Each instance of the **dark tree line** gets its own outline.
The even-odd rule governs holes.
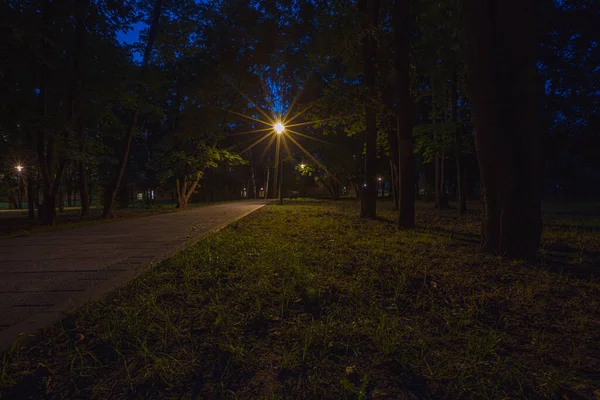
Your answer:
[[[388,182],[401,229],[415,226],[415,198],[431,199],[439,209],[455,201],[459,215],[467,212],[467,200],[483,199],[482,248],[487,252],[517,258],[534,259],[541,238],[541,197],[597,196],[600,165],[597,158],[600,39],[595,25],[600,9],[592,3],[569,1],[431,0],[259,1],[140,0],[126,3],[99,0],[15,1],[0,4],[3,40],[0,45],[5,61],[1,68],[0,151],[3,192],[12,205],[19,207],[26,191],[31,217],[51,225],[67,198],[79,198],[82,217],[90,217],[90,203],[102,204],[104,217],[109,217],[137,190],[153,193],[158,188],[171,192],[179,207],[186,207],[195,195],[216,198],[226,193],[277,196],[275,153],[266,140],[250,147],[260,136],[238,134],[265,126],[239,115],[263,120],[260,110],[294,107],[292,113],[302,113],[297,121],[315,121],[296,130],[321,141],[302,140],[303,151],[296,150],[281,161],[285,176],[295,175],[296,182],[319,182],[335,199],[351,189],[361,200],[361,216],[374,219],[381,184]],[[140,38],[130,46],[117,39],[132,26],[142,26]],[[24,171],[15,171],[16,164],[24,164]]]

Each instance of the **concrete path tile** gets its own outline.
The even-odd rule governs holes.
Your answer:
[[[19,334],[31,335],[41,328],[53,323],[91,299],[99,297],[131,279],[147,265],[161,261],[213,231],[229,224],[262,207],[266,203],[245,201],[193,208],[189,210],[60,231],[44,233],[10,239],[0,240],[0,351],[10,347]]]

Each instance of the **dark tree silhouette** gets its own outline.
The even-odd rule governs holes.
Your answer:
[[[395,50],[395,70],[397,89],[398,149],[399,161],[399,228],[414,228],[415,219],[414,198],[414,160],[412,130],[414,120],[413,115],[413,102],[410,90],[410,61],[409,57],[411,24],[410,9],[410,0],[395,0],[393,15]]]
[[[376,109],[374,104],[376,96],[376,56],[377,42],[375,32],[377,30],[379,17],[379,0],[360,0],[358,5],[363,31],[362,47],[363,55],[364,81],[366,92],[365,99],[366,133],[365,182],[365,186],[362,191],[361,202],[361,218],[376,218],[377,182],[377,136]]]
[[[104,198],[104,205],[102,214],[102,218],[113,217],[113,208],[116,195],[124,175],[128,160],[134,134],[137,126],[143,94],[142,88],[140,87],[137,101],[132,114],[132,118],[129,124],[126,134],[118,170],[114,178],[105,189]],[[157,34],[158,25],[162,8],[163,0],[156,0],[153,16],[143,57],[140,73],[142,77],[148,66],[151,53]]]
[[[484,215],[482,230],[482,247],[484,251],[510,258],[534,260],[540,244],[542,224],[541,216],[540,141],[538,94],[538,80],[536,61],[535,1],[477,0],[462,0],[467,47],[468,87],[473,106],[476,145],[483,189]]]

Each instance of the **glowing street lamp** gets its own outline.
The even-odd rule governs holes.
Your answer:
[[[18,176],[18,191],[17,193],[19,210],[20,209],[22,208],[23,196],[23,179],[22,172],[24,168],[22,165],[18,164],[15,168],[17,172]]]
[[[273,127],[276,133],[280,135],[285,131],[285,127],[282,122],[277,122]]]
[[[304,164],[300,164],[300,168],[303,169],[307,166]]]

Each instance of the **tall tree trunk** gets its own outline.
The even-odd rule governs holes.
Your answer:
[[[390,167],[390,195],[393,200],[393,210],[398,211],[398,190],[399,178],[398,174],[399,164],[398,129],[398,121],[396,116],[392,115],[388,121],[389,127],[387,133],[387,138],[389,147]],[[396,97],[397,91],[396,72],[394,71],[392,78],[383,93],[386,105],[392,113],[396,114],[398,110],[396,108]]]
[[[455,72],[452,87],[452,119],[455,129],[455,157],[456,165],[457,187],[457,191],[459,207],[459,215],[464,215],[467,209],[466,188],[464,165],[462,151],[462,140],[463,130],[458,111],[457,75]]]
[[[81,56],[84,50],[88,10],[89,10],[89,0],[77,0],[75,5],[76,9],[76,40],[73,67],[76,82],[75,87],[75,110],[79,144],[80,158],[77,164],[78,172],[79,189],[81,201],[81,208],[80,217],[86,218],[91,216],[90,206],[85,157],[86,147],[85,145],[86,139],[83,112],[83,82],[81,60]]]
[[[445,177],[445,169],[444,171],[445,163],[445,150],[442,150],[442,152],[440,160],[440,199],[441,197],[443,203],[446,196],[445,185],[444,179]]]
[[[390,174],[391,188],[391,192],[393,203],[393,210],[396,211],[398,210],[398,198],[397,187],[396,183],[399,179],[397,175],[397,171],[395,166],[394,165],[392,160],[390,160]]]
[[[133,111],[131,120],[126,134],[118,170],[114,178],[105,189],[104,202],[102,217],[105,218],[113,216],[113,210],[115,198],[122,181],[128,160],[132,142],[139,116],[139,112],[144,92],[144,85],[138,89],[138,97]],[[157,35],[158,25],[162,8],[163,0],[156,0],[153,13],[153,17],[148,36],[148,41],[145,48],[140,74],[141,79],[145,79],[144,74],[148,67],[150,55]]]
[[[362,46],[364,70],[364,82],[366,91],[365,106],[366,130],[366,134],[365,181],[366,186],[363,188],[361,200],[361,212],[360,216],[363,218],[376,218],[377,182],[377,132],[375,103],[376,91],[375,83],[376,79],[376,55],[377,43],[375,32],[378,28],[379,16],[379,0],[359,0],[358,5],[363,33]]]
[[[468,85],[473,108],[476,145],[483,189],[484,213],[482,228],[482,248],[486,252],[515,259],[535,260],[539,248],[542,228],[541,207],[540,142],[539,109],[535,27],[535,1],[479,0],[462,0],[467,42]]]
[[[466,173],[462,154],[457,154],[455,158],[456,162],[457,184],[457,191],[459,206],[459,215],[464,215],[467,210],[467,202],[466,179]]]
[[[435,207],[439,209],[440,207],[441,209],[441,194],[439,189],[440,187],[440,168],[439,155],[435,153],[434,160],[435,167],[434,170],[434,183],[435,203]]]
[[[414,159],[412,129],[414,120],[414,105],[410,90],[410,62],[411,4],[411,0],[396,0],[394,4],[393,15],[394,44],[396,49],[395,62],[395,67],[397,87],[397,123],[399,166],[398,175],[399,227],[403,229],[415,227],[414,186]]]
[[[34,181],[33,176],[29,172],[27,175],[27,191],[28,213],[28,218],[31,219],[35,219],[35,199],[36,197],[34,191]]]
[[[43,187],[43,202],[40,208],[40,217],[42,225],[53,225],[56,212],[55,208],[56,202],[56,197],[62,181],[67,164],[67,159],[63,157],[59,159],[58,166],[55,172],[55,167],[56,163],[54,159],[56,154],[55,139],[54,135],[47,135],[45,130],[44,123],[47,116],[47,86],[49,79],[48,68],[44,62],[50,58],[50,50],[48,41],[45,39],[42,45],[44,61],[40,62],[40,73],[38,103],[38,113],[41,121],[36,133],[36,151],[39,169],[42,175]],[[52,6],[50,1],[46,0],[41,6],[42,20],[43,21],[42,30],[45,30],[52,23],[50,19],[49,13]],[[72,115],[69,106],[69,119]]]
[[[269,190],[270,171],[270,167],[267,167],[266,170],[266,174],[264,190],[264,198],[267,199],[269,198],[269,194],[268,196]]]
[[[279,176],[279,185],[278,192],[280,205],[284,204],[283,203],[283,161],[280,157],[279,168],[280,169]]]
[[[251,178],[251,195],[253,199],[257,199],[256,179],[255,178],[255,167],[253,163],[252,162],[250,166]]]
[[[80,142],[80,151],[82,154],[82,158],[78,163],[78,171],[79,189],[81,204],[81,218],[87,218],[91,216],[90,199],[89,190],[87,182],[87,167],[85,161],[83,160],[83,156],[85,153],[85,133],[83,121],[83,117],[79,114],[78,121],[78,126]]]
[[[58,210],[60,213],[64,213],[64,184],[61,184],[59,189],[57,197],[58,199]]]

